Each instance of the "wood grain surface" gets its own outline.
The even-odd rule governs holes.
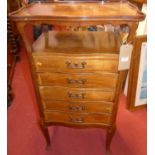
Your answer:
[[[44,109],[48,111],[59,111],[68,112],[85,113],[107,113],[112,114],[113,106],[114,103],[110,102],[100,101],[71,101],[73,102],[65,101],[59,101],[47,100],[45,101],[46,100],[42,101],[44,106]]]
[[[51,100],[74,101],[108,101],[113,101],[114,99],[115,93],[115,89],[101,89],[83,88],[71,88],[59,86],[41,86],[39,87],[40,91],[40,94],[42,99],[45,100]]]
[[[42,72],[44,73],[39,73],[37,74],[38,80],[39,85],[45,86],[49,85],[54,86],[59,86],[74,87],[93,88],[115,88],[117,83],[118,75],[119,74],[107,73],[89,73],[71,74],[60,73]]]
[[[56,20],[63,21],[72,20],[76,21],[81,20],[79,21],[85,20],[83,21],[92,20],[105,20],[103,21],[110,20],[124,20],[138,21],[143,19],[144,18],[144,14],[139,11],[135,6],[130,3],[121,1],[121,2],[106,3],[102,2],[75,2],[69,1],[71,2],[63,2],[43,3],[35,3],[28,5],[17,11],[11,14],[10,14],[12,19],[15,20],[22,20],[24,21],[26,19],[30,21],[31,20],[38,20],[39,17],[42,20]]]

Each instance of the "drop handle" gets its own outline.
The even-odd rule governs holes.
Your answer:
[[[84,123],[84,118],[80,117],[78,118],[74,118],[70,117],[70,121],[74,123]]]
[[[80,99],[84,99],[85,97],[85,93],[76,93],[68,92],[68,97],[71,98]]]
[[[82,62],[78,64],[79,63],[71,63],[70,61],[66,61],[67,68],[70,69],[84,69],[85,68],[87,63],[86,62]]]
[[[78,80],[76,79],[67,78],[68,85],[69,84],[85,84],[87,80],[83,79]]]
[[[69,106],[69,110],[74,111],[81,111],[85,110],[85,106]]]
[[[41,62],[37,62],[36,65],[38,66],[42,66],[42,63]]]

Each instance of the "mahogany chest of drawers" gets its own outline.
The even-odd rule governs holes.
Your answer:
[[[70,126],[85,127],[103,127],[107,130],[106,150],[110,151],[110,145],[116,126],[115,122],[117,113],[118,101],[122,86],[123,78],[124,80],[125,71],[119,71],[118,68],[120,47],[124,42],[132,42],[137,25],[139,21],[144,19],[144,15],[138,9],[128,2],[115,2],[111,3],[95,2],[60,2],[55,3],[33,3],[9,15],[11,19],[16,22],[19,31],[25,43],[27,51],[36,95],[40,112],[40,122],[41,128],[45,136],[47,143],[50,144],[50,139],[47,128],[48,126],[53,124]],[[43,24],[42,27],[49,25],[57,25],[59,30],[43,28],[43,32],[33,44],[30,38],[29,40],[26,30],[26,25],[34,25]],[[86,28],[96,25],[97,31],[90,31]]]

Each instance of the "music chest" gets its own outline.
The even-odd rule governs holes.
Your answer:
[[[48,144],[50,144],[50,139],[47,126],[52,125],[62,125],[74,127],[100,127],[107,129],[106,150],[110,151],[110,144],[116,128],[116,119],[118,106],[119,96],[121,92],[123,80],[125,79],[126,70],[118,70],[120,48],[122,44],[130,42],[132,43],[134,37],[138,22],[144,19],[145,15],[138,10],[135,6],[127,2],[109,2],[105,3],[99,2],[63,2],[45,3],[37,2],[26,6],[10,14],[10,19],[16,22],[17,27],[23,39],[26,48],[36,96],[40,114],[40,122],[41,128]],[[38,25],[42,28],[42,32],[38,38],[35,41],[28,37],[27,25],[31,25],[35,29]]]

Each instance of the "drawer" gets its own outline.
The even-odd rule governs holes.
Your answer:
[[[108,54],[101,54],[97,56],[94,56],[93,54],[89,56],[76,56],[64,55],[64,56],[53,53],[55,54],[51,55],[53,54],[37,55],[33,54],[34,63],[37,72],[44,72],[42,71],[51,72],[59,72],[72,73],[92,72],[99,72],[103,71],[112,72],[117,72],[118,64],[118,55]]]
[[[88,113],[97,113],[95,112],[102,113],[112,113],[113,107],[113,103],[111,102],[95,101],[97,102],[93,101],[95,102],[89,101],[74,102],[60,101],[51,101],[47,100],[49,101],[43,101],[43,105],[45,110],[61,111],[70,112],[85,113],[85,112]]]
[[[64,123],[82,124],[110,124],[111,122],[111,115],[107,114],[81,114],[73,113],[57,112],[48,112],[46,111],[44,112],[45,116],[45,121],[47,122]]]
[[[118,75],[119,74],[109,73],[89,73],[73,74],[55,73],[39,73],[37,74],[39,85],[59,85],[69,87],[100,87],[115,88],[117,83]]]
[[[113,101],[115,93],[114,89],[101,89],[83,88],[72,88],[57,86],[41,86],[39,87],[42,100],[57,100],[74,101]]]

